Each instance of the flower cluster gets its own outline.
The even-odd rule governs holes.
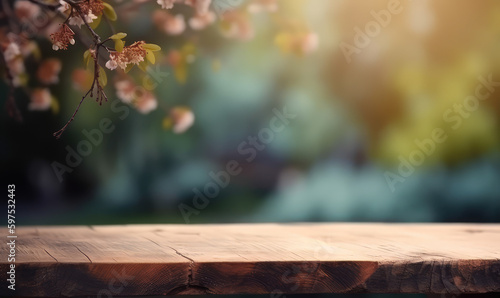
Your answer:
[[[79,3],[79,7],[84,14],[88,14],[91,13],[95,15],[101,15],[104,9],[104,2],[101,0],[86,0],[88,1],[83,1]]]
[[[0,30],[0,50],[6,63],[12,86],[25,88],[30,98],[30,102],[28,106],[28,110],[42,111],[55,107],[55,99],[52,95],[48,86],[59,82],[59,74],[62,68],[62,64],[60,60],[56,58],[50,58],[40,61],[40,55],[39,50],[35,42],[29,40],[20,35],[10,32],[6,34]],[[31,60],[30,64],[34,63],[38,65],[34,73],[27,71],[26,65],[26,60]],[[27,8],[23,5],[19,5],[25,12],[28,12]]]
[[[110,60],[106,63],[106,67],[113,70],[119,67],[124,70],[130,64],[135,64],[137,65],[145,59],[147,51],[142,46],[146,43],[143,41],[138,41],[129,46],[123,48],[122,52],[115,51],[110,53]]]
[[[110,51],[109,55],[109,59],[105,65],[108,69],[113,70],[118,67],[124,70],[129,70],[127,69],[134,65],[139,65],[147,59],[152,63],[155,63],[155,57],[153,52],[161,50],[159,46],[152,44],[148,44],[143,41],[138,41],[129,46],[124,46],[124,42],[120,38],[116,37],[109,38],[115,40],[115,45],[116,51]],[[122,33],[122,35],[118,34],[113,36],[121,36],[125,37],[127,35]]]
[[[181,3],[193,7],[195,10],[195,14],[187,21],[192,30],[201,30],[205,28],[209,25],[215,22],[216,18],[215,13],[209,10],[211,0],[157,0],[157,3],[164,9],[172,9],[175,3]],[[164,11],[156,11],[153,20],[159,29],[170,35],[178,35],[183,33],[187,29],[183,14],[172,15]]]
[[[68,24],[78,26],[79,28],[86,23],[89,24],[98,18],[102,14],[105,7],[105,3],[101,0],[87,0],[76,3],[74,9],[76,10],[75,12],[69,3],[65,1],[59,0],[60,6],[58,9],[63,14],[69,15]]]
[[[214,6],[220,10],[222,18],[220,26],[222,35],[228,38],[233,38],[243,40],[249,40],[254,36],[254,32],[250,23],[250,19],[248,13],[275,12],[278,10],[278,5],[277,0],[255,0],[249,3],[247,7],[247,12],[235,9],[237,5],[243,3],[243,1],[236,1],[232,0],[233,5],[227,3],[225,7],[219,8],[220,4],[214,3]],[[157,3],[164,9],[168,10],[173,9],[175,4],[184,4],[193,7],[195,11],[194,15],[188,20],[189,27],[194,30],[201,30],[205,28],[216,21],[215,13],[209,9],[213,0],[157,0]],[[177,35],[181,34],[185,31],[186,27],[184,16],[180,14],[173,15],[161,10],[155,12],[153,19],[159,29],[170,35]]]
[[[145,72],[151,70],[148,65],[158,63],[172,69],[174,77],[179,84],[187,82],[191,65],[197,62],[197,54],[205,52],[197,49],[202,40],[195,34],[213,24],[218,23],[216,27],[223,37],[247,41],[255,35],[252,20],[253,14],[264,12],[271,13],[278,13],[278,0],[156,0],[151,17],[154,25],[162,32],[170,36],[177,36],[163,54],[159,46],[138,39],[130,45],[125,46],[126,33],[118,33],[104,39],[101,34],[105,32],[114,32],[114,26],[112,22],[117,20],[118,16],[131,20],[139,5],[146,5],[152,0],[136,0],[130,1],[114,0],[118,5],[114,8],[103,0],[50,0],[44,1],[18,0],[5,4],[8,9],[2,16],[9,18],[4,24],[16,24],[15,28],[25,28],[36,29],[31,34],[51,39],[53,50],[67,50],[70,45],[75,45],[75,35],[85,50],[84,61],[85,68],[73,70],[72,75],[73,86],[84,94],[73,116],[55,136],[59,137],[74,118],[82,102],[89,96],[100,103],[107,101],[105,90],[108,81],[106,72],[113,71],[114,87],[118,98],[146,115],[157,108],[161,104],[152,90],[151,77]],[[11,88],[23,87],[30,97],[29,110],[58,110],[58,102],[51,93],[50,85],[58,83],[63,64],[56,58],[43,59],[36,39],[23,35],[27,32],[12,32],[12,26],[2,26],[3,22],[0,26],[0,49],[8,69],[7,75]],[[289,26],[283,16],[277,16],[272,18],[282,33],[276,36],[275,42],[282,51],[302,55],[313,52],[317,47],[318,39],[315,33],[309,30],[303,30],[308,26]],[[186,131],[193,123],[195,118],[189,107],[163,107],[167,112],[164,121],[164,127],[179,133]],[[213,70],[220,68],[221,60],[214,56]],[[29,65],[36,65],[33,71],[27,71],[25,65],[29,56]],[[138,66],[143,72],[128,73],[134,66]],[[186,31],[190,31],[187,38],[180,38]],[[186,6],[192,9],[191,13],[186,13]],[[46,22],[39,26],[40,19]],[[101,24],[108,27],[103,31]]]
[[[52,41],[53,45],[52,49],[57,51],[57,50],[61,49],[66,50],[69,44],[74,45],[75,43],[74,36],[74,32],[70,29],[68,25],[64,24],[62,24],[59,30],[54,33],[50,34]]]

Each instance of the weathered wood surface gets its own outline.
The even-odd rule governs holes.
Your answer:
[[[174,225],[151,225],[68,227],[20,227],[17,232],[16,293],[7,289],[6,278],[1,278],[0,296],[10,295],[23,296],[116,296],[196,294],[232,294],[237,293],[274,294],[278,298],[280,293],[353,293],[362,292],[385,293],[473,293],[500,292],[500,225],[454,224],[333,224]],[[2,273],[8,272],[7,246],[0,246],[2,256],[0,263]]]

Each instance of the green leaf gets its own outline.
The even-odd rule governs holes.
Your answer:
[[[92,29],[96,29],[99,25],[101,21],[102,17],[101,19],[101,15],[100,15],[96,18],[98,19],[93,20],[93,22],[89,24]]]
[[[88,67],[91,57],[90,51],[88,50],[87,49],[84,53],[83,58],[84,56],[84,64],[87,68]]]
[[[152,64],[155,64],[155,56],[153,52],[151,51],[146,51],[146,57],[148,61]]]
[[[51,109],[54,114],[58,114],[60,110],[60,106],[58,101],[56,97],[52,96],[51,97]]]
[[[105,87],[107,84],[107,76],[105,70],[101,67],[99,65],[99,82],[101,86],[101,87]]]
[[[114,9],[110,4],[103,2],[103,12],[106,17],[110,20],[112,21],[116,21],[117,19],[117,15]]]
[[[161,49],[162,48],[155,44],[143,44],[142,47],[143,48],[147,50],[154,51],[160,51]]]
[[[120,32],[118,33],[117,33],[111,36],[110,39],[116,40],[120,40],[126,37],[127,35],[126,33]]]
[[[115,39],[117,40],[114,40],[115,46],[115,50],[119,52],[121,52],[123,50],[125,43],[125,42],[119,39]]]

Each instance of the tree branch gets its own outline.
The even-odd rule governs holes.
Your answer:
[[[72,121],[73,121],[81,106],[84,100],[90,95],[92,99],[94,96],[94,89],[96,89],[95,97],[97,102],[102,105],[103,100],[108,101],[108,99],[99,81],[100,76],[99,55],[100,48],[102,47],[106,48],[103,44],[99,35],[94,31],[86,20],[85,16],[82,12],[78,3],[72,0],[65,0],[71,7],[72,11],[71,13],[72,15],[75,11],[82,20],[92,36],[94,41],[93,47],[94,53],[92,53],[92,57],[94,61],[94,76],[92,84],[90,88],[87,92],[82,98],[80,102],[74,112],[72,116],[62,128],[53,134],[57,139],[59,139]]]

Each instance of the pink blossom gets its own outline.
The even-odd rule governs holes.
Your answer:
[[[127,78],[123,78],[121,79],[116,81],[114,85],[116,92],[117,97],[123,102],[129,104],[132,102],[135,96],[136,86],[132,80]]]
[[[67,13],[67,12],[69,13],[71,6],[66,2],[62,0],[59,0],[59,3],[60,5],[57,10],[62,13]]]
[[[157,2],[162,8],[163,9],[172,9],[176,0],[157,0]]]
[[[22,85],[25,81],[23,80],[23,76],[25,73],[25,68],[24,61],[22,57],[19,56],[14,59],[8,62],[7,65],[10,72],[13,78],[12,82],[15,87],[18,87]]]
[[[21,52],[19,47],[17,43],[12,42],[8,43],[8,44],[3,52],[4,57],[7,62],[8,62],[14,59],[21,54]]]
[[[211,5],[211,0],[185,0],[185,4],[189,5],[195,8],[197,13],[201,15],[203,15],[207,13],[209,9],[210,3]]]
[[[40,12],[41,11],[40,6],[37,5],[28,1],[16,1],[14,5],[14,9],[16,17],[22,21],[25,21],[34,19]]]
[[[277,0],[253,0],[248,6],[248,11],[252,13],[269,12],[275,12],[279,9],[278,8]]]
[[[50,84],[55,84],[59,82],[59,74],[62,68],[62,64],[60,60],[55,58],[50,58],[45,60],[40,64],[40,65],[37,71],[37,77],[40,82],[47,85]]]
[[[28,107],[29,110],[35,110],[42,111],[47,110],[51,107],[52,97],[50,92],[48,88],[37,88],[32,91],[29,104]]]
[[[83,16],[88,24],[92,23],[94,20],[98,18],[93,12],[90,5],[96,9],[102,9],[98,3],[96,7],[96,3],[89,3],[89,5],[85,7],[88,11],[82,11]],[[69,18],[69,25],[74,25],[80,27],[85,24],[84,20],[78,15],[74,15]],[[58,0],[61,6],[57,9],[62,13],[69,14],[71,7],[68,3],[62,0]],[[100,11],[98,11],[99,15]]]
[[[105,65],[108,69],[113,70],[117,68],[118,66],[118,65],[117,61],[113,60],[108,60]]]
[[[91,87],[93,80],[93,72],[92,74],[89,70],[81,69],[76,69],[72,72],[72,76],[73,86],[74,88],[82,92],[83,92],[87,90]]]
[[[302,37],[301,42],[301,47],[302,51],[304,54],[308,54],[317,50],[319,42],[317,33],[311,32]]]
[[[192,29],[195,30],[199,30],[203,29],[214,22],[216,19],[216,17],[214,13],[210,11],[209,10],[206,14],[200,15],[198,14],[193,17],[189,20],[189,24]]]
[[[224,37],[231,38],[236,38],[242,40],[247,40],[251,39],[254,35],[254,31],[250,23],[250,21],[247,15],[239,11],[229,11],[224,14],[223,22],[224,26],[220,29]]]
[[[189,129],[194,123],[195,119],[195,117],[193,113],[189,108],[185,107],[175,107],[170,110],[170,116],[172,120],[173,124],[173,132],[177,134],[179,134],[183,133]]]
[[[78,16],[74,16],[69,19],[69,24],[72,25],[79,26],[77,27],[81,28],[81,26],[85,24],[84,20],[80,17]],[[85,21],[89,24],[93,22],[93,20],[97,19],[98,17],[92,13],[91,9],[88,13],[84,15]]]
[[[143,114],[147,114],[156,109],[158,104],[156,98],[153,93],[149,92],[150,91],[143,90],[134,102],[134,105],[139,112]]]
[[[157,10],[153,15],[153,20],[159,29],[165,32],[170,35],[180,35],[185,31],[186,27],[185,21],[183,15],[179,14],[175,16],[170,14],[165,11]]]
[[[20,86],[23,83],[22,76],[25,72],[24,60],[21,54],[22,54],[21,49],[18,43],[13,41],[14,36],[9,36],[3,40],[0,44],[0,48],[7,63],[7,67],[9,71],[11,76],[13,77],[12,82],[16,87]]]

